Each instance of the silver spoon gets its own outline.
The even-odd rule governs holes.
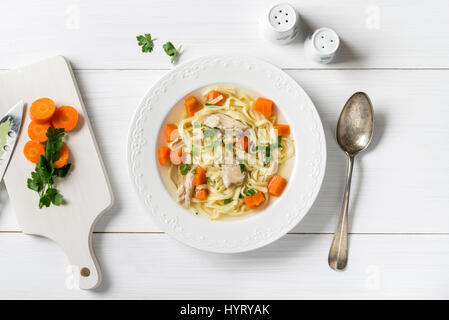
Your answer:
[[[357,92],[351,96],[345,105],[340,115],[337,126],[336,135],[337,141],[341,148],[348,156],[348,167],[347,178],[342,208],[337,229],[334,235],[329,254],[328,261],[329,266],[335,270],[340,270],[345,268],[347,263],[348,249],[347,233],[348,213],[348,208],[350,189],[354,160],[355,156],[369,145],[373,134],[374,122],[374,118],[373,109],[369,98],[364,92]]]

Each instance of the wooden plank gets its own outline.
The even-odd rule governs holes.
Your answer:
[[[54,244],[46,239],[18,234],[0,234],[0,264],[2,268],[0,275],[0,298],[79,299],[141,299],[145,298],[154,299],[315,299],[346,298],[350,299],[435,298],[449,298],[449,276],[447,272],[449,265],[449,235],[354,235],[350,237],[350,257],[348,267],[345,272],[336,272],[327,267],[327,253],[331,239],[331,235],[288,235],[266,248],[243,254],[227,255],[205,253],[185,246],[163,235],[94,234],[94,246],[104,273],[103,285],[93,291],[83,291],[71,288],[70,268],[65,269],[68,261]]]
[[[124,68],[170,68],[169,59],[160,47],[166,41],[172,41],[176,45],[183,44],[185,49],[181,61],[186,61],[204,55],[229,53],[250,55],[266,59],[286,68],[320,67],[391,68],[403,67],[436,68],[447,68],[449,50],[447,20],[447,0],[436,0],[430,3],[417,0],[411,0],[406,3],[384,0],[370,2],[354,0],[331,2],[324,0],[293,0],[289,2],[296,7],[302,16],[306,30],[326,26],[334,28],[343,40],[343,46],[337,62],[328,66],[316,65],[305,58],[303,51],[303,42],[299,39],[290,45],[281,47],[267,43],[259,36],[258,21],[269,0],[241,0],[216,1],[212,6],[208,0],[188,1],[166,0],[129,0],[126,5],[105,0],[83,2],[71,1],[43,0],[38,2],[29,0],[2,0],[0,6],[0,68],[10,68],[21,63],[33,61],[38,58],[58,54],[66,55],[73,63],[75,68],[105,68],[109,69]],[[137,46],[135,35],[151,32],[158,40],[153,54],[142,54]]]
[[[447,125],[449,97],[446,86],[449,80],[449,73],[445,71],[328,71],[288,71],[311,96],[322,118],[328,141],[328,165],[322,191],[311,211],[293,231],[300,232],[334,232],[340,207],[346,167],[345,156],[338,148],[334,138],[334,130],[339,113],[347,98],[356,90],[364,90],[371,96],[374,106],[376,122],[375,135],[371,148],[357,160],[354,175],[352,199],[350,208],[351,232],[449,232],[449,218],[446,211],[449,205],[449,150],[446,146],[449,139],[449,129]],[[135,195],[127,172],[125,148],[129,125],[134,111],[145,91],[167,71],[78,71],[76,75],[111,181],[116,200],[114,207],[98,222],[96,231],[160,231],[153,223]],[[19,230],[4,190],[0,189],[0,202],[3,206],[0,215],[0,230]]]

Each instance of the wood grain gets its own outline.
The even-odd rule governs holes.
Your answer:
[[[164,42],[171,41],[176,45],[182,44],[185,49],[181,61],[186,61],[203,55],[229,53],[259,56],[286,68],[333,68],[337,67],[364,68],[448,68],[449,42],[444,40],[448,38],[446,0],[436,0],[429,2],[415,0],[394,2],[386,0],[369,1],[345,0],[334,2],[323,0],[296,0],[288,1],[300,12],[306,31],[325,26],[334,28],[341,37],[343,44],[337,62],[327,66],[316,65],[304,57],[302,39],[298,38],[295,42],[287,46],[277,46],[266,43],[259,35],[258,21],[266,6],[272,0],[239,0],[217,1],[198,0],[194,2],[171,0],[130,0],[125,4],[106,0],[94,1],[66,1],[43,0],[39,1],[15,0],[1,0],[0,8],[0,68],[10,68],[18,64],[57,54],[69,57],[75,68],[88,69],[140,69],[145,68],[170,69],[169,59],[160,47]],[[137,34],[150,33],[157,38],[156,48],[152,54],[141,54],[135,38]]]
[[[279,47],[267,43],[258,36],[258,18],[268,0],[195,1],[161,0],[130,0],[125,4],[111,1],[1,0],[0,7],[0,69],[6,69],[57,54],[66,55],[73,64],[86,107],[117,198],[114,207],[98,222],[96,230],[118,233],[94,234],[94,245],[105,274],[103,285],[93,293],[67,289],[65,284],[70,275],[62,271],[68,262],[56,245],[45,239],[21,234],[3,184],[0,184],[0,298],[185,298],[229,299],[248,298],[430,298],[448,298],[449,219],[447,213],[449,203],[448,92],[449,69],[448,54],[447,2],[443,0],[395,2],[384,0],[371,1],[341,0],[335,3],[323,0],[289,0],[300,12],[306,30],[326,26],[336,29],[344,42],[336,62],[325,66],[315,64],[305,59],[300,38],[290,45]],[[129,124],[136,106],[147,89],[172,67],[160,47],[166,40],[185,47],[180,62],[210,54],[241,54],[259,57],[286,69],[311,96],[322,118],[328,141],[328,167],[322,190],[312,210],[293,231],[318,234],[290,234],[264,249],[237,255],[218,255],[199,252],[170,239],[155,226],[134,194],[127,174],[125,148]],[[365,90],[373,100],[376,120],[375,136],[371,148],[358,159],[355,170],[349,227],[351,234],[348,270],[339,274],[331,271],[326,262],[331,236],[335,228],[344,182],[345,160],[333,137],[338,114],[347,98],[357,90]],[[149,33],[158,38],[154,52],[150,54],[141,53],[135,39],[136,34]]]
[[[185,246],[163,235],[134,235],[94,234],[94,247],[104,272],[103,285],[93,291],[82,291],[70,288],[71,280],[66,258],[53,243],[45,239],[19,234],[0,234],[0,264],[2,268],[0,275],[0,298],[39,298],[103,299],[107,298],[142,299],[249,299],[340,298],[361,299],[368,298],[381,299],[404,298],[449,298],[449,276],[447,272],[449,265],[449,236],[433,235],[350,235],[350,259],[346,272],[336,272],[327,267],[327,252],[332,235],[288,235],[277,242],[264,248],[243,254],[227,255],[205,253]]]

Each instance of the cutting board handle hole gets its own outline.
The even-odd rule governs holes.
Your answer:
[[[90,272],[89,268],[85,267],[83,267],[80,271],[81,276],[85,277],[89,277],[90,273]]]

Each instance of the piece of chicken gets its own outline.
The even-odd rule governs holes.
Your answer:
[[[226,115],[218,113],[209,116],[204,120],[204,124],[209,127],[214,128],[218,128],[224,130],[239,129],[244,130],[248,128],[249,127],[240,121],[234,119]]]
[[[177,199],[178,203],[179,203],[185,207],[189,207],[190,205],[190,201],[193,196],[194,191],[193,178],[193,174],[191,169],[186,175],[182,175],[179,168],[178,169],[178,180]]]
[[[225,187],[228,187],[234,184],[238,184],[242,183],[245,177],[245,172],[242,172],[239,164],[223,164],[222,169],[222,177]]]

